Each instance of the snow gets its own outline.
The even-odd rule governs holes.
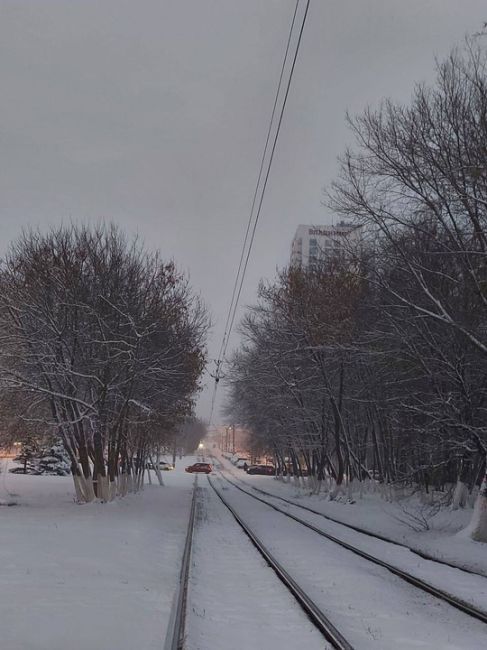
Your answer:
[[[278,480],[272,477],[253,475],[248,475],[241,470],[236,470],[225,458],[217,458],[233,480],[237,479],[247,484],[312,508],[335,519],[387,537],[395,541],[466,569],[487,576],[487,544],[472,541],[464,532],[472,517],[472,508],[453,510],[445,509],[437,513],[430,521],[430,530],[414,531],[406,522],[405,508],[414,513],[417,506],[416,502],[387,502],[378,493],[366,494],[361,498],[356,494],[356,502],[352,504],[338,501],[329,501],[326,494],[308,496],[309,492],[296,487],[294,483]]]
[[[73,502],[73,483],[71,477],[0,474],[0,502],[15,501],[16,507],[0,507],[0,596],[1,647],[10,650],[77,650],[109,648],[120,650],[153,650],[162,648],[178,578],[191,501],[192,477],[182,471],[186,463],[184,458],[175,471],[164,473],[166,487],[146,486],[143,492],[108,504],[97,503],[78,505]]]
[[[383,541],[347,528],[342,525],[324,519],[318,515],[304,511],[297,506],[289,505],[271,497],[265,497],[266,501],[272,502],[280,509],[294,515],[342,541],[351,545],[375,557],[409,573],[448,593],[450,593],[480,609],[487,611],[487,581],[484,577],[467,573],[458,569],[447,566],[440,566],[436,563],[413,554],[406,548]]]
[[[354,646],[363,650],[409,650],[414,647],[432,650],[476,650],[486,645],[486,626],[399,579],[386,570],[360,558],[258,502],[219,479],[219,489],[226,489],[225,497],[296,580]]]
[[[304,644],[308,650],[322,650],[330,647],[297,604],[293,597],[285,588],[245,536],[232,516],[207,483],[206,477],[200,476],[199,481],[199,493],[190,582],[186,650],[226,650],[233,648],[248,650],[278,648],[282,650],[294,650]]]
[[[165,487],[148,486],[140,493],[109,503],[74,504],[72,477],[10,474],[5,466],[0,476],[0,503],[16,503],[14,507],[0,507],[0,621],[2,628],[0,647],[9,650],[71,650],[111,648],[118,650],[153,650],[163,648],[177,587],[191,501],[193,477],[183,471],[195,458],[178,461],[176,471],[164,472]],[[273,553],[355,647],[365,650],[408,650],[414,646],[429,650],[472,650],[487,646],[485,625],[405,583],[388,572],[322,538],[234,488],[216,474],[216,485]],[[284,650],[304,646],[309,650],[329,647],[247,539],[236,522],[210,488],[206,477],[199,476],[198,505],[189,589],[186,650],[211,650],[277,648]],[[276,504],[361,547],[487,609],[486,579],[422,560],[405,549],[372,539],[276,500]],[[241,481],[305,503],[362,526],[423,545],[424,534],[413,533],[394,517],[395,505],[380,501],[373,494],[354,505],[327,502],[323,497],[306,497],[292,485],[267,477],[246,475],[226,462],[226,467]],[[455,534],[459,514],[447,512],[456,522],[446,535],[440,523],[428,543],[438,554],[440,530],[450,556],[485,567],[485,558],[469,560],[468,549],[486,547]]]

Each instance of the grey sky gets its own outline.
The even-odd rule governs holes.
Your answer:
[[[111,219],[130,232],[138,232],[149,246],[156,247],[190,273],[194,287],[201,293],[211,310],[215,324],[209,357],[217,354],[250,205],[294,0],[11,0],[0,0],[0,215],[2,227],[2,251],[23,226],[53,224],[65,219]],[[309,17],[241,303],[252,303],[260,276],[269,277],[288,260],[290,242],[297,224],[331,221],[321,204],[322,188],[336,173],[336,158],[349,139],[344,122],[345,109],[355,112],[387,95],[407,101],[414,81],[432,79],[435,55],[442,56],[468,32],[478,31],[487,17],[486,0],[312,0]],[[211,389],[201,395],[198,410],[202,417],[208,416]]]

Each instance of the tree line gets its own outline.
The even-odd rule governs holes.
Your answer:
[[[275,282],[260,284],[258,303],[248,311],[241,325],[244,342],[231,361],[229,373],[229,409],[235,418],[252,431],[254,444],[272,450],[281,469],[311,476],[313,490],[328,489],[332,499],[346,486],[350,490],[373,478],[393,492],[409,486],[428,494],[443,493],[454,508],[463,507],[478,494],[471,529],[473,538],[487,540],[486,426],[487,390],[487,95],[486,52],[473,38],[438,64],[435,84],[417,86],[408,106],[386,100],[377,108],[347,118],[355,143],[341,158],[338,177],[327,192],[327,203],[336,215],[354,222],[360,230],[359,244],[309,267],[283,269]]]
[[[163,261],[158,253],[149,252],[136,240],[131,241],[115,226],[70,225],[52,229],[47,232],[28,231],[12,244],[0,266],[0,378],[2,389],[0,409],[3,429],[21,440],[47,432],[61,440],[68,456],[78,501],[85,502],[97,498],[106,501],[141,487],[149,460],[157,469],[158,454],[179,435],[193,412],[194,400],[205,363],[205,343],[209,322],[206,308],[174,263]]]

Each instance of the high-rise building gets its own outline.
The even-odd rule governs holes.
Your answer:
[[[291,253],[291,266],[308,267],[336,257],[345,255],[350,246],[358,241],[360,227],[343,221],[335,225],[299,225],[292,242]]]

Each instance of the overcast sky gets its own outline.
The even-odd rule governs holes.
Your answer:
[[[1,253],[23,226],[56,224],[64,220],[112,220],[178,262],[208,305],[215,323],[209,347],[210,358],[217,356],[286,40],[295,0],[0,0],[0,183]],[[387,96],[407,101],[414,82],[433,79],[435,56],[443,56],[468,33],[478,31],[487,17],[486,0],[311,0],[311,8],[242,297],[242,305],[253,302],[260,277],[272,278],[277,267],[287,264],[291,239],[298,223],[329,223],[334,219],[321,204],[323,187],[335,177],[337,156],[350,140],[344,121],[345,109],[355,113]],[[211,378],[198,403],[198,414],[207,418],[211,396]]]

